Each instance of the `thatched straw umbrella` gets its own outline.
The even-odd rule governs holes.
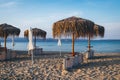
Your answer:
[[[15,27],[11,25],[9,25],[5,23],[3,24],[1,24],[0,27],[0,37],[4,37],[4,46],[6,50],[6,40],[9,35],[18,36],[19,36],[20,32],[20,29]]]
[[[35,39],[34,40],[34,45],[36,48],[36,38],[41,38],[45,39],[46,37],[46,33],[47,35],[46,31],[36,28],[32,28],[32,32]],[[29,34],[28,30],[25,30],[24,32],[24,36],[28,38]]]
[[[91,47],[90,44],[90,39],[97,36],[104,37],[104,33],[105,31],[104,27],[96,24],[94,26],[94,36],[90,37],[92,36],[88,35],[88,50],[89,52]]]
[[[104,37],[104,33],[105,31],[104,27],[96,24],[94,26],[94,37],[96,37],[97,36]],[[91,47],[90,44],[90,39],[93,38],[93,36],[91,37],[89,33],[88,38],[88,50],[89,52]]]
[[[86,19],[75,17],[71,17],[69,18],[58,21],[53,24],[53,30],[52,28],[53,32],[53,37],[55,38],[56,37],[67,36],[71,36],[72,34],[72,55],[74,56],[75,55],[74,50],[74,39],[78,38],[79,37],[84,37],[88,36],[89,33],[91,37],[93,37],[94,31],[94,23],[91,21]]]
[[[94,27],[96,37],[97,36],[104,37],[105,29],[103,26],[95,24]]]

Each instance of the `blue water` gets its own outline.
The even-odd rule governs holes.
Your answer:
[[[60,47],[57,46],[57,40],[48,39],[46,40],[38,40],[36,44],[38,46],[42,48],[43,48],[44,51],[57,51],[61,50],[62,51],[66,51],[71,52],[72,46],[72,41],[70,39],[66,39],[62,40],[62,46]],[[120,40],[93,40],[92,39],[91,44],[93,47],[92,49],[96,52],[120,52]],[[88,46],[87,40],[75,40],[75,52],[85,52],[87,49],[87,44]],[[17,50],[27,50],[27,47],[28,41],[26,40],[21,39],[23,40],[18,39],[20,40],[15,40],[15,44],[14,49]],[[8,40],[7,43],[7,48],[12,49],[13,49],[12,44],[10,40]],[[3,40],[1,43],[3,47]]]

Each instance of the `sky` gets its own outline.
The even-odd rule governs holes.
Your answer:
[[[52,38],[52,27],[53,23],[62,19],[67,18],[73,16],[79,17],[91,20],[92,21],[97,24],[101,25],[105,27],[105,35],[103,39],[120,39],[120,0],[0,0],[0,24],[5,23],[12,25],[21,29],[20,37],[23,37],[24,35],[24,31],[30,27],[35,28],[35,27],[47,31],[47,38]],[[97,39],[102,39],[99,37],[97,37]]]

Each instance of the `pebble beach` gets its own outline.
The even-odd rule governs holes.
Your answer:
[[[31,59],[31,57],[27,55],[20,55],[15,59],[4,61],[0,61],[0,79],[3,80],[120,80],[120,53],[101,53],[95,53],[95,57],[93,59],[85,60],[84,58],[84,62],[81,64],[77,66],[72,69],[66,70],[63,68],[63,64],[64,54],[60,57],[55,57],[55,55],[50,55],[38,56],[34,57],[34,64],[32,64]],[[57,52],[56,53],[57,55]]]

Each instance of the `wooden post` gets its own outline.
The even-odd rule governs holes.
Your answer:
[[[7,37],[5,33],[4,38],[4,46],[6,49],[6,39]]]
[[[74,34],[73,32],[72,39],[72,56],[75,56],[74,49]]]
[[[7,53],[6,42],[7,36],[5,32],[4,35],[4,47],[5,53]]]
[[[36,34],[35,32],[35,36],[34,45],[34,49],[35,53],[33,54],[36,54],[36,49],[37,51],[36,46]]]
[[[6,43],[7,36],[4,32],[4,48],[5,54],[4,53],[5,56],[5,60],[7,56],[7,52]]]
[[[90,43],[90,32],[88,35],[88,51],[90,51],[90,46],[91,48]]]
[[[34,46],[36,49],[36,34],[35,37],[34,42]]]

